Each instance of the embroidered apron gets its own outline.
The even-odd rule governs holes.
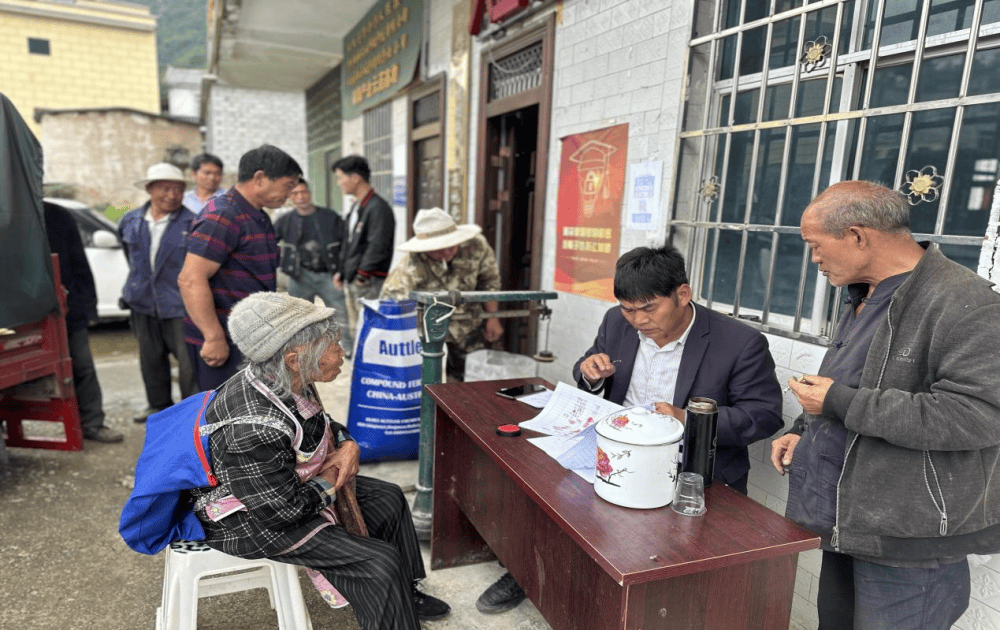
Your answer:
[[[300,450],[303,434],[302,428],[295,415],[267,387],[246,371],[248,381],[292,420],[296,429],[292,444],[296,459],[295,471],[302,484],[318,475],[328,453],[335,447],[328,421],[324,423],[324,434],[317,447],[311,454]],[[321,573],[313,569],[305,567],[308,576],[324,600],[333,608],[342,608],[350,603],[329,582]],[[208,504],[205,508],[208,518],[216,522],[238,510],[247,510],[240,500],[231,494]],[[332,504],[322,509],[320,514],[327,522],[313,529],[301,540],[284,552],[290,551],[302,545],[325,527],[338,524],[338,519]]]

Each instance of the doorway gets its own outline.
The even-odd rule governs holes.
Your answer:
[[[504,291],[524,291],[533,289],[533,252],[536,204],[536,168],[538,133],[538,105],[534,105],[492,117],[487,122],[487,149],[489,156],[485,184],[488,206],[482,222],[484,236],[498,254],[498,262],[502,286]],[[504,321],[506,332],[506,351],[533,354],[533,326],[528,319],[512,318]],[[526,304],[511,303],[503,306],[503,310],[527,308]]]
[[[538,290],[541,284],[542,239],[544,227],[545,183],[550,124],[555,16],[551,15],[540,27],[484,50],[480,62],[480,96],[479,152],[477,162],[477,221],[484,231],[484,236],[496,250],[503,291]],[[536,353],[538,318],[511,318],[503,320],[506,331],[503,350],[531,356]],[[529,308],[532,304],[509,302],[501,305],[501,310],[519,310]]]

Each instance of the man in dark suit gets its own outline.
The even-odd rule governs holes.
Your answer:
[[[682,255],[670,245],[658,249],[638,248],[623,255],[617,262],[613,291],[620,304],[607,311],[593,345],[573,368],[579,388],[604,395],[607,400],[628,406],[655,404],[657,412],[685,421],[684,408],[691,396],[715,399],[719,407],[718,436],[714,478],[745,494],[750,467],[747,445],[770,436],[784,426],[781,414],[782,397],[765,337],[761,333],[732,318],[694,304]],[[524,592],[508,572],[482,594],[476,604],[480,612],[495,613],[511,609],[524,599]]]
[[[344,290],[350,331],[355,331],[359,314],[358,299],[377,299],[389,270],[394,250],[395,219],[391,207],[383,198],[376,194],[369,182],[371,171],[366,159],[357,155],[350,155],[336,161],[332,167],[342,192],[354,197],[355,201],[344,218],[345,226],[340,270],[334,277],[335,287]]]
[[[732,318],[693,303],[683,258],[676,248],[668,245],[658,249],[638,248],[623,255],[617,263],[613,292],[621,305],[608,309],[593,345],[574,366],[574,375],[581,389],[602,393],[607,400],[626,405],[655,404],[657,411],[684,421],[684,408],[691,397],[708,397],[718,402],[719,414],[715,478],[745,494],[750,466],[747,445],[770,436],[784,426],[781,414],[782,395],[766,340],[761,333]]]

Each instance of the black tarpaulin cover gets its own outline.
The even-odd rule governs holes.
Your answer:
[[[39,143],[9,99],[0,92],[0,327],[11,328],[41,319],[58,307],[44,223],[42,182],[43,170],[42,151]]]

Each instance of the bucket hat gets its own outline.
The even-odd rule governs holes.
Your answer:
[[[185,179],[181,170],[177,167],[168,163],[160,163],[152,165],[148,168],[146,178],[135,182],[136,186],[144,190],[148,184],[157,181],[174,181],[184,183],[186,188],[190,183]]]
[[[483,230],[477,225],[457,225],[452,217],[440,208],[420,209],[414,219],[413,228],[415,236],[398,247],[399,250],[406,252],[429,252],[447,248],[458,245],[473,238]]]

